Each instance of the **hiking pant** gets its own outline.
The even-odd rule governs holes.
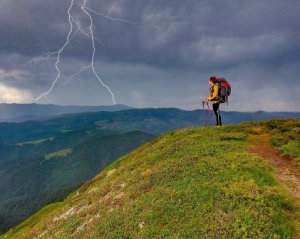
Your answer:
[[[216,124],[217,126],[221,126],[222,124],[220,110],[220,103],[214,103],[213,105],[212,103],[214,114],[215,112],[216,120]]]

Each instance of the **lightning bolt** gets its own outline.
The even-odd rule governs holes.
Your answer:
[[[91,64],[86,66],[85,66],[81,68],[78,72],[72,75],[67,79],[69,80],[67,80],[62,84],[65,85],[75,78],[75,77],[79,76],[82,72],[90,68],[91,68]]]
[[[55,67],[57,71],[57,75],[50,88],[44,93],[43,93],[38,97],[34,100],[36,101],[40,100],[43,96],[49,95],[49,94],[53,89],[55,85],[59,79],[61,75],[61,71],[59,67],[60,60],[60,56],[61,54],[70,42],[70,37],[73,31],[73,25],[71,13],[71,10],[74,4],[74,0],[71,0],[71,3],[68,9],[68,16],[70,28],[68,33],[66,41],[63,46],[59,50],[55,52],[50,54],[50,56],[57,54],[56,62],[55,63]]]
[[[125,19],[121,18],[111,17],[110,14],[107,14],[107,15],[103,13],[96,11],[87,7],[84,7],[84,9],[89,11],[95,14],[103,17],[108,19],[112,21],[116,21],[123,22],[131,24],[138,24],[139,22],[132,21]]]
[[[86,6],[87,0],[84,0],[84,2],[81,8],[84,13],[89,17],[90,21],[90,26],[89,26],[91,38],[93,50],[91,60],[91,68],[93,72],[93,73],[98,80],[102,85],[104,87],[108,90],[111,95],[112,99],[114,104],[116,104],[114,95],[112,91],[109,87],[109,86],[104,83],[101,79],[101,78],[97,73],[94,66],[94,62],[96,50],[94,37],[93,26],[93,19],[90,13],[86,10]]]
[[[78,20],[73,19],[73,20],[75,23],[78,31],[80,32],[85,36],[89,38],[90,37],[89,34],[84,31],[81,26],[80,22],[76,21]]]
[[[52,60],[52,59],[57,60],[57,56],[60,53],[58,49],[57,51],[51,52],[49,52],[43,55],[44,56],[39,56],[34,58],[27,63],[27,65],[34,65],[43,61]],[[78,27],[77,25],[77,29],[75,33],[70,37],[69,41],[71,41],[75,35],[79,32],[80,32],[85,35],[86,34],[79,25]],[[74,21],[76,23],[74,19],[72,17],[72,21]],[[101,44],[103,43],[99,40]],[[55,56],[56,54],[56,57],[53,56]],[[88,34],[87,35],[88,37]]]
[[[28,62],[29,65],[39,63],[39,62],[48,60],[52,59],[56,59],[57,58],[52,56],[59,54],[58,53],[58,51],[54,51],[56,52],[49,52],[42,56],[39,56],[34,58]]]
[[[128,23],[132,24],[136,24],[139,22],[136,22],[121,18],[116,18],[110,17],[111,12],[113,11],[117,3],[118,2],[114,2],[111,6],[107,14],[104,14],[96,11],[87,7],[86,6],[86,2],[85,2],[82,7],[96,14],[97,15],[101,16],[113,21],[119,21]],[[69,82],[81,74],[81,73],[85,70],[92,66],[90,65],[82,67],[77,73],[76,73],[69,77],[63,84],[64,85],[68,84]],[[79,22],[75,20],[73,20],[76,24],[78,31],[82,33],[84,35],[88,37],[90,37],[89,34],[84,31],[81,26]],[[103,47],[104,43],[94,36],[94,39],[98,41]],[[87,16],[91,17],[90,15]],[[86,11],[85,13],[87,14]]]
[[[61,77],[61,70],[59,66],[60,62],[60,58],[65,49],[70,43],[70,42],[77,32],[81,33],[85,36],[91,39],[92,49],[93,47],[92,55],[90,60],[90,64],[83,67],[77,72],[69,77],[63,84],[64,85],[71,81],[73,79],[78,76],[84,71],[91,68],[93,74],[97,79],[102,86],[107,89],[111,96],[113,103],[116,104],[115,98],[114,94],[108,85],[104,83],[100,76],[95,69],[95,55],[96,53],[95,40],[99,42],[102,46],[103,44],[99,39],[95,37],[93,30],[93,18],[91,13],[105,18],[109,20],[114,21],[122,22],[132,24],[139,24],[136,22],[121,18],[118,18],[110,16],[111,13],[114,9],[116,3],[113,3],[107,14],[99,12],[87,7],[87,1],[89,0],[84,0],[81,6],[81,10],[87,15],[90,21],[89,28],[89,33],[83,30],[80,23],[73,18],[71,14],[71,11],[74,5],[75,0],[71,0],[70,6],[67,11],[69,23],[69,31],[67,35],[66,41],[60,49],[56,51],[47,53],[43,56],[37,57],[31,60],[29,63],[32,64],[38,63],[42,61],[48,60],[55,59],[55,68],[57,72],[56,77],[51,86],[48,90],[35,99],[37,101],[46,96],[50,94],[57,83]],[[73,35],[73,23],[77,24],[76,25],[76,31]]]
[[[77,31],[80,31],[84,35],[91,38],[92,48],[93,48],[91,60],[90,64],[81,68],[78,72],[69,77],[69,78],[64,84],[68,83],[71,80],[80,74],[85,70],[91,68],[94,75],[103,87],[105,87],[111,95],[113,103],[116,104],[115,98],[114,94],[108,85],[103,82],[101,78],[97,73],[95,69],[95,58],[96,50],[95,43],[95,38],[93,30],[93,19],[90,13],[86,9],[87,0],[84,1],[82,7],[81,5],[81,10],[89,17],[90,21],[89,30],[89,34],[83,30],[78,22],[74,20],[71,14],[71,11],[74,5],[74,0],[71,0],[70,5],[67,11],[68,15],[69,23],[70,28],[65,42],[63,46],[59,50],[45,54],[45,56],[37,57],[30,61],[30,63],[37,63],[44,60],[56,59],[55,66],[57,73],[56,77],[51,86],[48,90],[35,99],[35,102],[46,96],[50,94],[61,76],[61,70],[59,66],[60,62],[60,57],[65,49],[69,44],[71,40],[74,26],[72,25],[74,21],[77,27]],[[101,40],[96,39],[97,40],[102,44]]]

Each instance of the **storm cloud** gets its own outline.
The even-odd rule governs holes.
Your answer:
[[[189,109],[199,108],[200,99],[206,97],[208,89],[207,81],[210,75],[219,75],[228,79],[233,88],[229,110],[249,111],[262,109],[276,111],[288,110],[299,111],[299,107],[296,102],[300,99],[299,93],[300,57],[300,25],[299,16],[300,2],[296,0],[281,1],[257,0],[252,1],[190,0],[183,1],[177,0],[152,1],[129,0],[104,1],[88,0],[89,9],[105,14],[114,19],[124,19],[128,21],[117,21],[89,12],[93,16],[96,48],[96,69],[105,83],[109,85],[115,93],[117,102],[139,107],[167,107],[171,106]],[[55,58],[35,64],[30,62],[31,59],[57,50],[64,44],[69,28],[67,10],[71,1],[47,0],[1,0],[0,5],[0,82],[2,91],[8,89],[22,93],[25,102],[32,100],[50,87],[56,75],[54,66]],[[88,36],[89,19],[80,9],[84,1],[75,0],[75,4],[71,11],[74,25],[71,43],[62,54],[61,61],[62,76],[51,94],[38,103],[46,103],[90,105],[112,103],[109,93],[97,81],[90,71],[86,71],[68,83],[68,78],[82,67],[89,64],[92,52],[91,40]],[[6,102],[15,100],[6,98]],[[5,100],[0,96],[0,102]]]

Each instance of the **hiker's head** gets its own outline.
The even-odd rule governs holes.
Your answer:
[[[212,85],[214,85],[216,81],[217,77],[215,76],[211,76],[209,80],[209,84]]]

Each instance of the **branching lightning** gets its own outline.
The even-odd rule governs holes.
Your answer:
[[[90,37],[89,34],[82,29],[80,22],[76,21],[78,20],[73,19],[73,20],[75,23],[78,31],[82,33],[83,35],[89,38]]]
[[[84,0],[83,5],[82,3],[81,9],[88,17],[90,21],[89,28],[89,33],[83,30],[79,22],[75,20],[72,16],[71,11],[74,5],[75,0],[71,0],[71,2],[67,12],[69,21],[69,31],[65,42],[63,46],[59,50],[45,54],[44,56],[36,57],[28,63],[37,63],[45,60],[56,59],[55,64],[55,68],[57,72],[56,77],[51,86],[48,90],[35,99],[37,101],[51,93],[54,87],[61,77],[61,70],[59,66],[60,62],[60,58],[65,49],[70,43],[72,39],[78,31],[87,37],[91,39],[92,48],[93,48],[90,64],[83,67],[76,73],[69,77],[64,83],[64,85],[79,75],[84,71],[90,68],[92,70],[93,74],[97,79],[103,87],[107,89],[111,96],[113,103],[116,104],[115,98],[114,94],[108,85],[104,83],[99,75],[95,69],[95,57],[96,51],[95,40],[99,41],[102,45],[102,42],[95,37],[93,29],[93,18],[91,13],[98,15],[113,21],[125,22],[126,23],[134,24],[138,23],[126,19],[120,18],[111,17],[110,15],[114,8],[115,4],[112,5],[107,15],[96,11],[92,9],[87,7],[87,1],[89,0]],[[72,37],[74,27],[73,24],[75,22],[77,30]]]
[[[138,24],[138,22],[131,21],[126,19],[120,18],[111,17],[109,14],[107,15],[103,13],[101,13],[87,7],[85,7],[83,8],[95,14],[103,17],[108,19],[112,21],[116,21],[123,22],[131,24]]]
[[[42,61],[53,59],[56,59],[56,57],[52,57],[58,54],[58,51],[54,51],[56,52],[51,52],[47,53],[43,56],[36,57],[31,60],[30,60],[28,64],[34,64],[38,63]]]
[[[69,43],[70,41],[70,37],[73,31],[73,25],[71,13],[71,10],[74,4],[74,0],[71,0],[71,3],[68,9],[68,16],[70,28],[68,33],[66,41],[62,47],[57,51],[50,54],[57,54],[57,58],[56,60],[55,67],[57,71],[57,75],[51,86],[47,92],[41,94],[40,96],[35,99],[37,101],[43,97],[44,96],[48,95],[53,89],[55,85],[59,79],[61,75],[61,71],[59,67],[60,60],[60,56],[61,54]]]
[[[75,77],[79,76],[82,72],[90,68],[91,68],[91,64],[86,66],[85,66],[81,68],[78,72],[72,75],[67,79],[69,80],[67,80],[62,84],[65,85],[75,78]]]
[[[94,61],[96,50],[94,37],[93,26],[93,19],[89,12],[86,10],[86,6],[87,0],[84,0],[84,2],[81,8],[84,13],[89,17],[90,21],[90,28],[89,26],[91,38],[93,50],[91,60],[91,68],[93,72],[93,73],[98,80],[102,85],[104,87],[108,90],[111,95],[112,99],[114,104],[116,104],[114,95],[111,89],[101,80],[100,76],[96,73],[94,65]]]

